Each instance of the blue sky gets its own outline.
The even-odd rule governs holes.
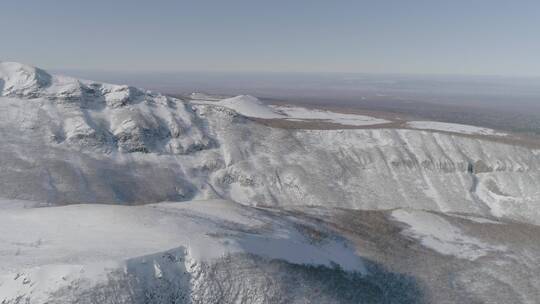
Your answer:
[[[456,0],[452,1],[424,0],[320,1],[200,0],[196,1],[148,0],[98,0],[88,1],[66,0],[3,0],[0,4],[0,60],[22,61],[47,68],[60,68],[138,71],[238,71],[410,73],[520,75],[540,75],[540,1]]]

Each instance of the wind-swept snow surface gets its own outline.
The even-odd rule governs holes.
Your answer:
[[[408,235],[419,239],[424,246],[431,248],[442,254],[449,255],[454,255],[460,258],[474,260],[493,252],[506,252],[507,248],[500,246],[495,246],[487,244],[480,240],[467,235],[440,216],[432,213],[421,211],[401,210],[397,210],[391,213],[395,219],[404,223],[411,227],[404,232]]]
[[[283,119],[294,121],[313,121],[313,120],[338,124],[352,126],[365,126],[389,123],[390,121],[365,115],[351,114],[347,114],[317,109],[309,109],[300,107],[288,106],[274,106],[273,108],[287,116]]]
[[[34,91],[38,87],[50,86],[51,82],[51,77],[45,72],[39,69],[33,67],[12,62],[0,62],[0,96],[13,95],[20,95],[24,96]]]
[[[266,119],[283,118],[283,116],[272,109],[272,108],[265,105],[259,100],[253,96],[245,95],[242,95],[230,98],[217,101],[217,105],[229,108],[245,116]]]
[[[351,126],[363,126],[387,123],[390,121],[363,115],[338,113],[326,110],[314,109],[310,109],[292,106],[272,106],[266,105],[256,98],[248,95],[242,95],[225,99],[221,99],[205,95],[198,93],[191,96],[196,103],[205,104],[211,104],[225,107],[231,109],[240,114],[249,117],[265,119],[282,119],[292,121],[310,121],[325,122]]]
[[[540,248],[538,227],[511,223],[470,220],[462,216],[456,217],[419,211],[397,210],[392,212],[303,207],[289,209],[253,208],[222,200],[155,204],[140,206],[84,205],[38,208],[9,208],[0,213],[0,302],[7,303],[243,303],[424,303],[487,301],[521,299],[523,303],[533,303],[540,284],[537,277],[539,258],[534,253]],[[455,272],[450,281],[456,288],[448,288],[448,272]],[[483,287],[498,287],[496,292],[485,293]],[[526,282],[515,279],[529,275]]]
[[[509,134],[501,132],[496,131],[492,129],[481,127],[451,123],[440,122],[432,121],[412,121],[407,123],[407,126],[411,128],[418,129],[441,131],[474,135],[488,135],[505,136]]]
[[[296,264],[324,265],[328,267],[338,265],[347,271],[365,273],[364,265],[353,249],[346,241],[298,220],[283,218],[272,212],[245,207],[227,201],[195,201],[188,203],[165,203],[136,207],[105,205],[76,205],[64,207],[25,209],[4,209],[0,214],[0,269],[0,302],[5,303],[21,298],[32,303],[45,303],[61,289],[69,287],[80,279],[93,286],[107,280],[107,273],[115,269],[125,272],[126,260],[182,247],[186,268],[237,254],[251,254],[271,260],[276,259]],[[153,264],[154,276],[161,276],[169,269],[162,269],[160,265]],[[305,231],[315,231],[319,237],[315,239]]]

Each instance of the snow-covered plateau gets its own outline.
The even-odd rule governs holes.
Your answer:
[[[128,86],[120,86],[53,75],[43,70],[18,63],[0,62],[0,273],[0,303],[452,303],[536,303],[540,295],[540,227],[540,151],[530,147],[492,139],[511,136],[491,129],[438,122],[412,122],[397,125],[384,118],[291,106],[270,106],[252,96],[219,97],[197,94],[181,99]],[[266,124],[264,120],[342,125],[344,129],[290,128]]]
[[[498,132],[492,129],[481,127],[466,125],[451,123],[440,122],[430,121],[411,121],[407,123],[407,126],[416,129],[420,129],[442,131],[460,133],[464,134],[477,135],[487,135],[506,136],[507,134],[503,132]]]

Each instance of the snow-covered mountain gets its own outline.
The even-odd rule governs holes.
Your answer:
[[[126,86],[117,86],[50,75],[41,70],[14,63],[2,63],[1,71],[3,86],[0,107],[0,134],[7,144],[0,147],[0,162],[4,174],[0,175],[0,197],[51,202],[55,204],[78,203],[128,203],[133,204],[174,200],[209,199],[216,198],[229,199],[248,205],[305,205],[330,206],[360,209],[386,209],[400,207],[440,211],[463,212],[510,218],[535,223],[540,221],[540,209],[535,206],[540,197],[535,184],[539,177],[540,152],[523,146],[502,143],[480,136],[472,137],[454,133],[392,128],[384,128],[384,122],[374,118],[370,128],[333,130],[308,130],[269,127],[235,111],[260,118],[269,118],[265,114],[274,113],[273,120],[288,113],[264,105],[252,97],[239,97],[221,101],[181,100]],[[312,122],[321,122],[320,114],[314,114]]]
[[[205,148],[210,144],[199,126],[195,124],[196,119],[191,110],[183,103],[179,103],[165,96],[127,86],[119,86],[79,80],[67,77],[53,76],[39,69],[15,63],[1,63],[0,68],[0,91],[9,107],[3,108],[4,122],[11,123],[11,118],[23,123],[20,127],[43,132],[41,136],[59,143],[63,142],[86,149],[99,150],[106,152],[117,150],[125,152],[157,152],[184,153]]]
[[[270,106],[251,96],[227,98],[195,94],[183,100],[127,86],[112,85],[54,75],[24,64],[0,62],[0,198],[0,234],[10,236],[0,238],[0,299],[7,303],[66,303],[218,303],[363,302],[420,303],[419,299],[445,301],[459,296],[439,281],[449,270],[436,266],[431,274],[421,262],[424,257],[432,263],[454,263],[455,285],[464,286],[475,277],[483,277],[493,288],[506,287],[524,303],[532,303],[540,283],[521,284],[505,271],[513,268],[522,273],[538,273],[536,253],[539,242],[523,243],[521,233],[534,234],[540,221],[538,181],[540,177],[540,150],[508,141],[508,134],[484,128],[435,122],[397,122],[378,117],[293,106]],[[497,295],[468,290],[461,295],[465,302],[494,299]],[[410,265],[400,264],[399,251],[406,252]],[[34,208],[38,207],[90,203],[109,204]],[[181,205],[162,201],[192,201]],[[157,203],[146,206],[115,206]]]

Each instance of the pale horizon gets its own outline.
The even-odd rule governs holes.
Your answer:
[[[180,1],[93,1],[91,6],[82,7],[75,1],[60,0],[53,3],[34,0],[21,1],[4,1],[0,16],[0,33],[4,40],[0,60],[22,62],[48,69],[67,69],[145,72],[180,72],[184,71],[225,72],[332,73],[401,74],[436,75],[487,75],[521,77],[540,77],[540,62],[537,55],[540,50],[540,42],[536,37],[540,22],[536,12],[540,11],[540,3],[533,1],[520,1],[519,5],[503,1],[454,1],[450,3],[415,1],[342,1],[338,2],[314,1],[274,1],[270,3],[256,3],[252,1],[204,2]]]

